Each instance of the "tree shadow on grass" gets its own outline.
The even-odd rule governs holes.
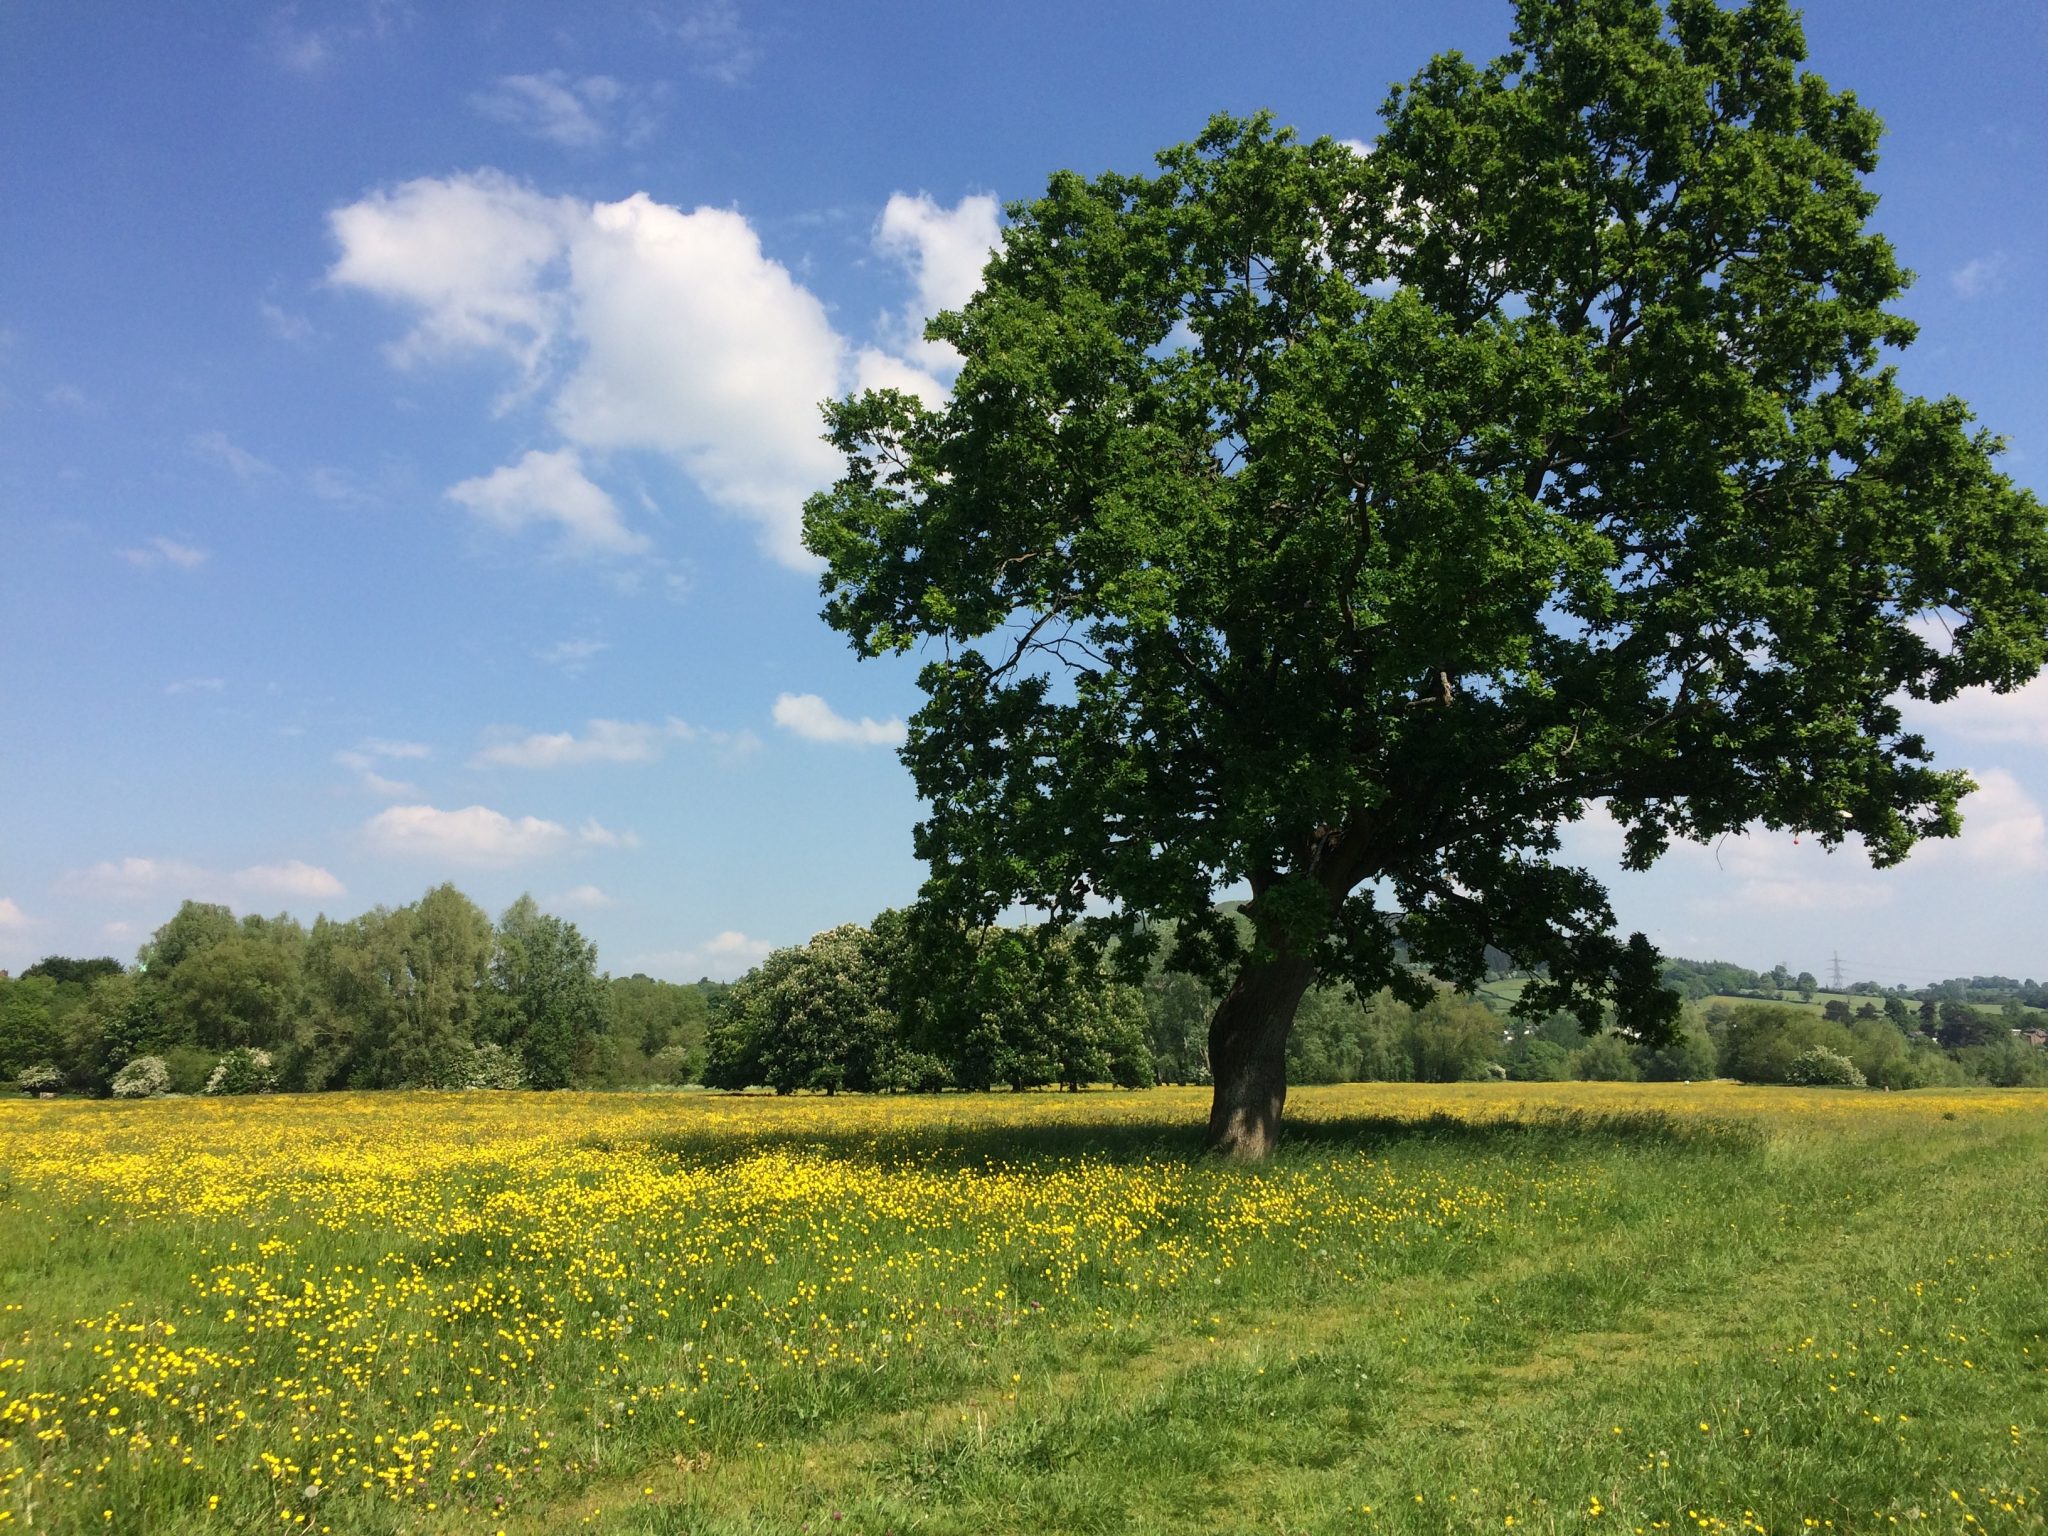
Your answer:
[[[721,1165],[774,1150],[877,1165],[956,1169],[1078,1162],[1204,1164],[1247,1171],[1351,1155],[1382,1156],[1405,1150],[1440,1148],[1475,1157],[1637,1147],[1727,1155],[1757,1153],[1768,1139],[1763,1129],[1748,1121],[1673,1114],[1654,1110],[1594,1111],[1544,1108],[1516,1114],[1469,1119],[1441,1112],[1422,1116],[1368,1115],[1305,1117],[1287,1122],[1273,1163],[1232,1165],[1209,1157],[1204,1148],[1204,1124],[1163,1107],[1157,1116],[1106,1123],[965,1123],[943,1119],[879,1130],[867,1125],[836,1130],[815,1125],[678,1128],[642,1138],[593,1137],[588,1144],[609,1147],[637,1145],[696,1164]]]

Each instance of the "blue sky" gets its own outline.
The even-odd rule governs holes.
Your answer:
[[[832,473],[815,435],[815,400],[868,380],[940,388],[946,363],[916,338],[923,315],[970,292],[1002,200],[1033,196],[1054,169],[1139,169],[1218,110],[1270,109],[1305,133],[1371,139],[1384,89],[1442,48],[1497,52],[1510,24],[1507,4],[808,5],[647,0],[553,8],[407,6],[375,0],[179,7],[18,2],[0,10],[0,968],[49,952],[129,954],[189,894],[253,910],[348,915],[452,879],[494,911],[525,890],[580,922],[613,971],[732,976],[775,945],[913,896],[915,796],[890,747],[915,702],[915,660],[861,664],[817,619],[815,576],[794,544],[798,502]],[[2042,301],[2048,12],[2030,0],[1931,7],[1826,1],[1806,10],[1814,67],[1887,119],[1878,221],[1921,277],[1904,304],[1924,332],[1901,366],[1916,391],[1961,394],[2013,445],[2006,467],[2026,485],[2048,487],[2048,308]],[[1729,839],[1616,883],[1618,913],[1677,953],[1731,959],[1911,982],[1972,970],[2048,976],[2048,684],[2004,700],[1966,699],[1922,720],[1946,760],[1980,776],[1967,836],[1887,875],[1774,835]],[[1572,843],[1593,868],[1611,871],[1616,841],[1596,813]]]

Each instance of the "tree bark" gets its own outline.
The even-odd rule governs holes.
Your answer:
[[[1282,955],[1272,960],[1247,962],[1217,1008],[1209,1030],[1209,1055],[1214,1088],[1207,1146],[1215,1154],[1240,1160],[1262,1160],[1276,1147],[1287,1087],[1285,1044],[1300,1001],[1315,975],[1311,961],[1299,956]]]

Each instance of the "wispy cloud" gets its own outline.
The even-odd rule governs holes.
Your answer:
[[[759,58],[759,47],[732,0],[701,0],[697,3],[655,12],[658,25],[683,48],[695,73],[729,86],[744,80]]]
[[[278,472],[271,464],[238,445],[225,431],[215,430],[194,435],[188,442],[192,452],[199,457],[227,469],[247,486],[274,479]]]
[[[135,899],[177,891],[192,892],[206,880],[206,872],[195,865],[181,861],[132,856],[118,860],[102,861],[86,868],[69,872],[59,883],[66,890],[110,899]]]
[[[623,849],[636,849],[642,846],[642,839],[637,832],[607,828],[594,818],[586,818],[579,827],[577,833],[578,841],[589,846]]]
[[[307,473],[306,486],[317,498],[338,506],[367,506],[375,504],[380,498],[374,493],[364,488],[348,472],[329,466],[317,466]]]
[[[553,909],[584,910],[602,910],[616,906],[616,899],[595,885],[585,883],[548,898],[546,905]]]
[[[295,859],[222,872],[180,860],[132,857],[102,862],[68,873],[59,883],[66,890],[104,900],[131,901],[175,897],[236,902],[279,900],[305,902],[338,899],[347,893],[341,881],[325,868]]]
[[[310,79],[325,74],[351,46],[368,41],[379,41],[389,38],[413,19],[411,9],[401,0],[343,0],[340,4],[287,4],[271,15],[268,38],[269,52],[279,69]]]
[[[310,320],[304,316],[287,310],[270,300],[259,300],[259,312],[267,329],[274,338],[292,344],[299,344],[311,339],[315,329]]]
[[[471,760],[472,766],[539,769],[597,763],[644,763],[656,760],[667,740],[690,740],[700,733],[683,721],[672,718],[663,724],[592,719],[580,737],[571,732],[511,734],[484,747]]]
[[[1960,298],[1971,300],[1992,294],[2002,289],[2010,259],[2002,252],[1995,252],[1973,259],[1952,273],[1949,279],[1951,288]]]
[[[572,678],[581,675],[598,655],[611,648],[609,642],[588,638],[574,638],[561,641],[532,653],[536,659]]]
[[[358,750],[380,757],[403,760],[425,760],[433,757],[433,751],[428,745],[408,740],[381,738],[368,738],[359,744]]]
[[[176,696],[194,693],[219,693],[225,690],[225,680],[215,676],[195,676],[176,680],[166,685],[164,691],[166,695]]]
[[[596,149],[617,139],[630,146],[644,141],[656,123],[661,92],[629,86],[605,74],[575,78],[558,69],[541,73],[500,76],[489,89],[471,95],[470,104],[479,114],[526,134],[567,149]]]
[[[389,777],[378,771],[378,763],[388,760],[425,760],[433,755],[428,747],[420,743],[372,738],[361,742],[354,748],[335,753],[335,763],[356,774],[359,785],[370,793],[389,799],[416,798],[420,792],[417,786],[407,781]]]
[[[100,414],[98,405],[76,386],[68,383],[61,383],[46,391],[44,397],[45,403],[57,408],[88,416]]]
[[[186,570],[198,569],[210,558],[209,552],[197,547],[180,543],[163,536],[153,536],[141,546],[117,549],[116,554],[131,566],[144,569],[167,565]]]
[[[22,931],[34,926],[35,920],[29,917],[12,898],[0,897],[0,931]]]

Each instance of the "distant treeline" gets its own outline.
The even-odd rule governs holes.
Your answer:
[[[1119,981],[1107,959],[1088,957],[1063,933],[989,928],[934,947],[904,912],[886,912],[869,927],[846,925],[774,954],[732,988],[713,1010],[704,1080],[712,1086],[841,1092],[1207,1082],[1207,1028],[1218,998],[1198,980],[1154,967],[1135,986]],[[1685,1005],[1677,1040],[1653,1049],[1611,1032],[1589,1038],[1565,1015],[1529,1024],[1445,988],[1419,1009],[1383,993],[1361,999],[1343,987],[1318,987],[1304,998],[1288,1043],[1290,1082],[1726,1078],[1756,1083],[1862,1084],[1893,1089],[1974,1082],[2008,1086],[2048,1083],[2048,1052],[2019,1031],[2012,1015],[1958,1003],[1872,997],[1855,1006],[1836,998],[1821,1012],[1766,1001]]]
[[[1533,1024],[1509,1019],[1447,991],[1422,1010],[1411,1010],[1385,993],[1361,1001],[1337,989],[1318,989],[1306,997],[1288,1045],[1290,1081],[1298,1083],[1373,1080],[1453,1081],[1501,1077],[1530,1081],[1581,1079],[1683,1081],[1727,1077],[1751,1083],[1828,1083],[1898,1089],[1940,1085],[2048,1086],[2048,1050],[2008,1015],[1953,1002],[1908,1004],[1903,998],[1874,999],[1853,1007],[1837,999],[1822,1012],[1765,1001],[1686,1003],[1674,1043],[1653,1049],[1612,1032],[1588,1037],[1564,1014]],[[1148,1001],[1161,993],[1176,999],[1172,1009],[1153,1004],[1155,1028],[1169,1015],[1206,1020],[1207,995],[1184,978],[1156,978],[1148,987]],[[1180,1062],[1199,1063],[1200,1033],[1186,1028]]]
[[[1154,967],[1133,980],[1062,932],[1017,928],[937,931],[898,911],[777,951],[736,983],[675,984],[599,973],[595,945],[524,896],[494,921],[453,886],[442,885],[407,907],[377,909],[348,921],[233,916],[226,908],[188,901],[142,950],[135,963],[50,957],[0,985],[0,1077],[31,1091],[131,1095],[404,1087],[628,1087],[667,1083],[832,1093],[1205,1082],[1213,992],[1197,980]],[[1901,1088],[1970,1082],[2048,1084],[2048,1058],[2024,999],[2034,984],[1979,977],[1910,995],[1863,986],[1861,1003],[1832,998],[1821,1013],[1775,1002],[1813,978],[1674,959],[1666,978],[1689,997],[1677,1040],[1654,1050],[1612,1033],[1588,1038],[1565,1016],[1531,1024],[1444,988],[1423,1007],[1323,986],[1304,998],[1288,1047],[1290,1080],[1313,1082],[1709,1078]]]
[[[342,1088],[506,1086],[619,1086],[700,1078],[711,1007],[725,989],[718,984],[672,985],[640,975],[615,979],[597,973],[595,949],[573,925],[522,897],[494,921],[453,885],[442,885],[406,907],[380,907],[351,920],[236,917],[225,907],[188,901],[145,945],[132,968],[112,959],[48,958],[0,986],[0,1076],[48,1091],[107,1094],[130,1063],[144,1059],[162,1066],[139,1075],[170,1091],[201,1092],[228,1062],[216,1085],[296,1091]]]

